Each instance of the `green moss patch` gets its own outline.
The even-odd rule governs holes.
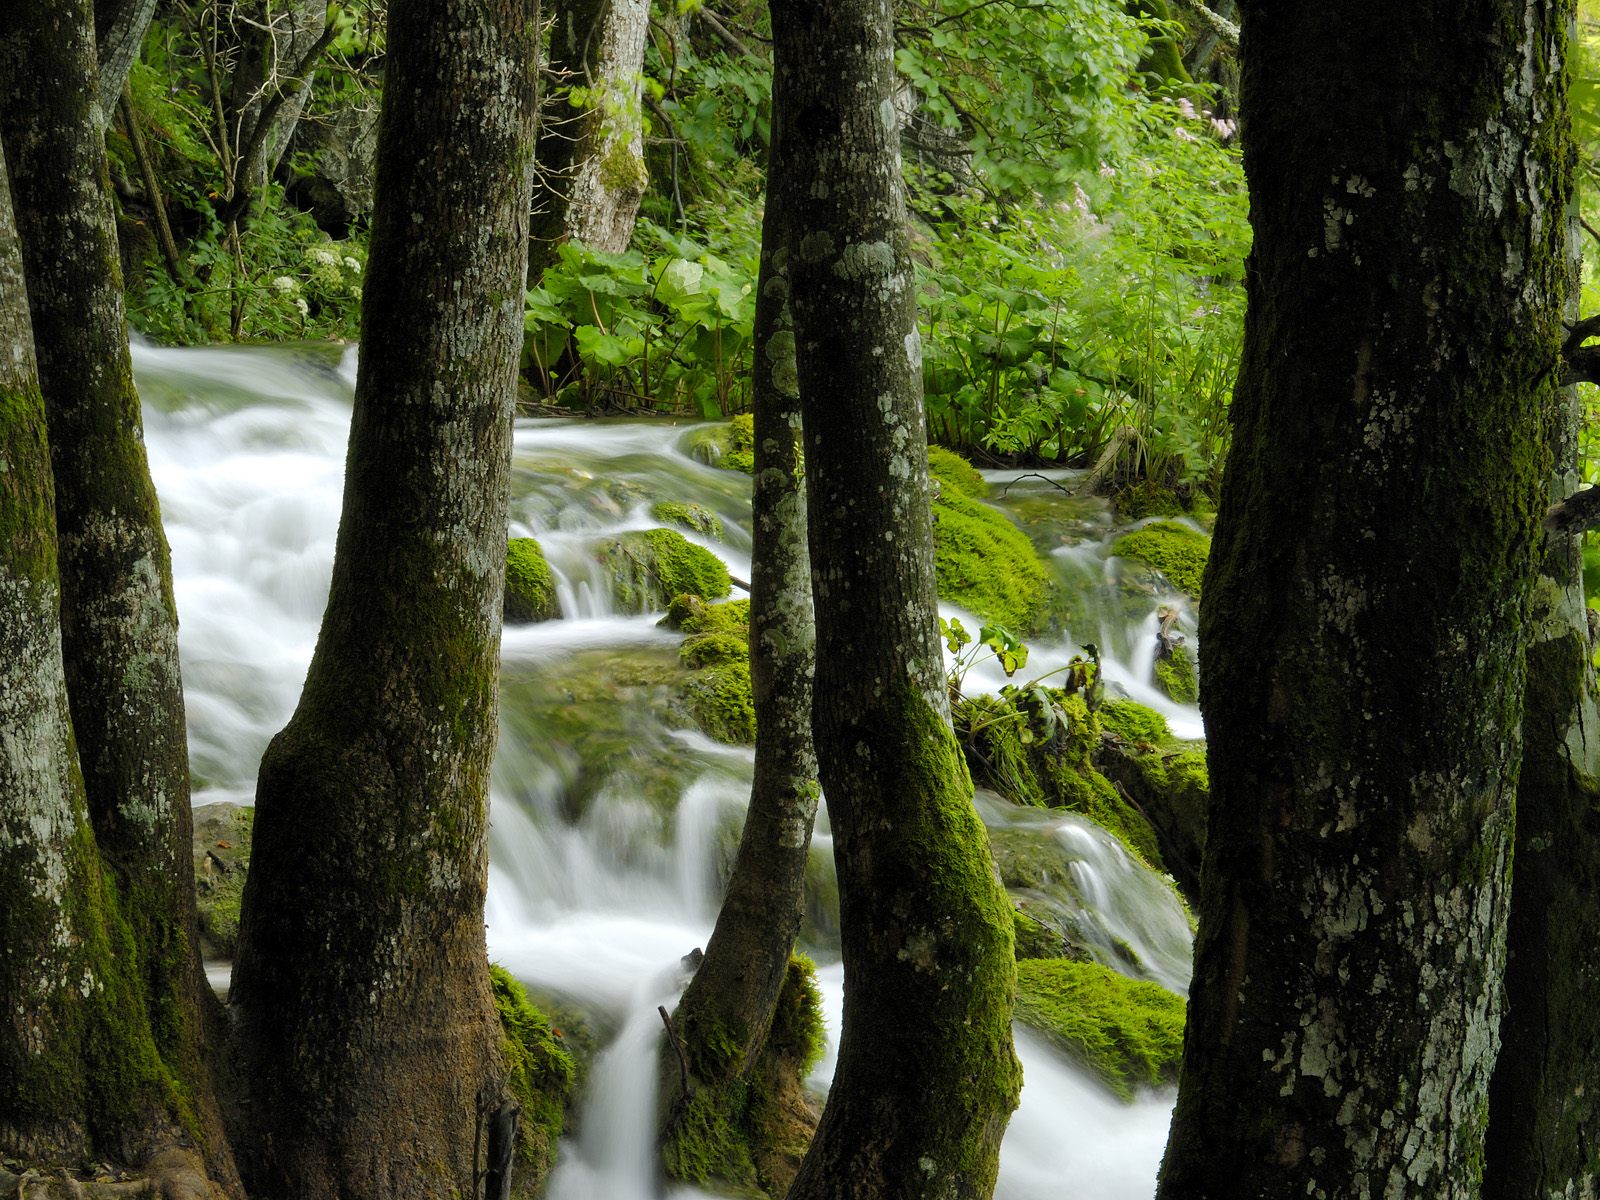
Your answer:
[[[1016,1018],[1044,1034],[1056,1046],[1088,1068],[1120,1098],[1132,1101],[1136,1087],[1175,1083],[1181,1058],[1185,1013],[1185,1001],[1156,984],[1131,980],[1099,964],[1073,962],[1062,959],[1029,959],[1017,963],[1018,987]]]
[[[1164,717],[1156,711],[1132,701],[1119,699],[1103,701],[1095,712],[1103,730],[1131,743],[1158,744],[1169,740],[1173,737]]]
[[[538,542],[531,538],[511,538],[507,546],[505,604],[505,623],[524,623],[544,621],[561,615],[554,578]]]
[[[1131,701],[1120,700],[1103,703],[1098,714],[1111,738],[1103,740],[1094,756],[1097,768],[1129,794],[1156,831],[1165,864],[1190,900],[1197,898],[1200,866],[1205,843],[1209,808],[1209,779],[1204,743],[1174,739],[1164,719],[1157,713]]]
[[[748,475],[754,473],[754,414],[738,414],[727,423],[698,430],[691,436],[688,449],[693,457],[712,466],[741,472]]]
[[[724,564],[711,552],[687,541],[680,532],[664,529],[627,532],[601,543],[595,552],[612,577],[616,604],[621,611],[637,613],[663,609],[678,595],[688,593],[708,599],[719,599],[731,593],[731,580]]]
[[[1173,646],[1166,655],[1157,658],[1154,665],[1154,676],[1157,687],[1175,702],[1186,704],[1198,703],[1199,691],[1195,660],[1192,652],[1185,644]]]
[[[694,673],[676,691],[689,716],[710,738],[732,744],[751,744],[755,737],[755,718],[749,660],[749,601],[710,605],[696,596],[684,595],[674,599],[661,623],[689,634],[679,651],[680,662]]]
[[[1030,539],[998,511],[980,502],[985,484],[974,468],[952,452],[930,447],[930,471],[937,493],[933,503],[936,578],[940,597],[969,611],[985,621],[999,623],[1019,633],[1038,630],[1048,608],[1049,576]]]
[[[725,530],[722,521],[715,513],[701,505],[671,501],[661,501],[654,504],[650,510],[653,517],[667,526],[674,526],[720,540],[724,538]]]
[[[1206,535],[1175,521],[1157,521],[1115,539],[1110,549],[1114,555],[1144,562],[1158,570],[1173,586],[1199,602],[1201,595],[1202,579],[1211,539]]]
[[[242,895],[251,857],[255,808],[223,802],[196,807],[193,812],[193,843],[198,921],[202,953],[209,958],[232,959],[237,949]]]
[[[1118,515],[1123,520],[1134,521],[1152,517],[1174,517],[1183,515],[1184,507],[1176,494],[1170,489],[1154,481],[1141,479],[1118,491],[1112,499]]]
[[[683,687],[681,694],[694,721],[710,738],[732,744],[752,744],[755,738],[755,716],[748,659],[743,662],[727,663],[698,671]]]
[[[1018,908],[1013,908],[1015,955],[1018,960],[1058,958],[1065,957],[1065,942],[1059,933]]]
[[[572,1059],[561,1043],[549,1018],[532,1003],[521,983],[500,966],[490,964],[491,988],[504,1035],[502,1045],[507,1067],[507,1085],[522,1109],[516,1152],[523,1169],[514,1175],[515,1191],[520,1196],[535,1196],[553,1165],[577,1074]]]

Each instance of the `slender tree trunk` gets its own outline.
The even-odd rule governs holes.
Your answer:
[[[763,223],[762,256],[755,321],[755,453],[751,614],[751,671],[756,719],[755,774],[746,821],[728,889],[702,962],[680,1002],[675,1022],[692,1070],[691,1088],[736,1093],[736,1085],[748,1079],[767,1039],[802,919],[805,875],[819,794],[811,728],[815,640],[810,598],[810,564],[798,442],[801,416],[787,272],[791,219],[784,213],[781,194],[769,195]],[[668,1113],[663,1141],[670,1143],[689,1104],[673,1064],[664,1060],[663,1080]],[[780,1194],[788,1180],[772,1180]]]
[[[1568,5],[1486,0],[1394,6],[1285,5],[1256,0],[1245,6],[1243,114],[1254,229],[1244,358],[1232,412],[1235,431],[1206,585],[1200,642],[1213,798],[1181,1089],[1158,1194],[1167,1200],[1478,1195],[1498,1026],[1524,681],[1524,641],[1550,462],[1544,436],[1562,331],[1571,161],[1562,86]],[[1406,80],[1404,105],[1371,80]]]
[[[535,282],[556,258],[560,242],[573,237],[599,250],[616,253],[627,249],[648,178],[642,152],[642,65],[649,20],[649,0],[562,0],[551,33],[551,74],[561,82],[545,104],[539,142],[540,183],[533,220],[529,278]],[[569,100],[571,88],[586,89],[587,99],[575,110]]]
[[[133,63],[139,56],[140,45],[155,12],[156,0],[94,0],[94,31],[97,54],[99,81],[96,94],[101,129],[109,125]]]
[[[251,196],[257,193],[280,161],[310,94],[308,86],[303,86],[325,47],[328,5],[325,0],[258,0],[238,7],[235,30],[240,37],[237,65],[229,82],[228,107],[231,117],[230,139],[238,155],[234,183],[239,194]]]
[[[814,737],[834,834],[840,886],[845,1005],[837,1073],[816,1137],[789,1195],[795,1200],[834,1196],[984,1197],[994,1185],[1000,1139],[1018,1094],[1019,1072],[1010,1042],[1014,975],[1011,912],[993,870],[966,769],[949,724],[947,693],[937,632],[920,353],[898,147],[891,8],[877,0],[797,0],[774,7],[775,75],[782,131],[768,186],[795,217],[790,283],[804,421],[810,539],[818,643]]]
[[[1600,727],[1581,574],[1580,538],[1553,534],[1547,541],[1531,614],[1517,816],[1501,1053],[1490,1087],[1488,1142],[1483,1194],[1489,1200],[1554,1200],[1594,1194],[1600,1183],[1600,1094],[1595,1094],[1594,1075],[1600,1060],[1600,1011],[1592,999],[1600,964]],[[1551,444],[1557,468],[1548,498],[1553,503],[1575,492],[1579,482],[1575,468],[1581,408],[1574,390],[1562,390],[1553,415]]]
[[[200,1143],[217,1178],[232,1186],[233,1170],[201,1052],[203,1007],[210,1000],[196,954],[186,735],[168,551],[144,452],[138,397],[133,388],[104,145],[96,119],[96,67],[88,0],[15,3],[0,37],[0,128],[10,167],[40,379],[49,419],[59,550],[64,661],[72,719],[98,854],[112,874],[142,986],[127,1002],[146,1005],[163,1069],[178,1081],[169,1105]]]
[[[514,382],[520,344],[533,141],[537,8],[526,0],[496,0],[469,6],[392,2],[370,262],[364,293],[362,346],[334,576],[318,644],[297,711],[263,757],[234,988],[240,1053],[251,1088],[242,1134],[254,1135],[246,1171],[256,1189],[289,1197],[389,1198],[472,1195],[475,1110],[480,1094],[498,1104],[504,1090],[499,1027],[490,998],[484,937],[487,778],[494,747]]]

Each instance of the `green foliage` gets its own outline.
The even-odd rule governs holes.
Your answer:
[[[576,1067],[547,1016],[531,1002],[522,984],[496,963],[490,965],[490,985],[504,1036],[502,1046],[507,1068],[507,1085],[522,1109],[516,1152],[525,1170],[541,1181],[553,1166],[576,1076]],[[522,1187],[532,1195],[527,1179]]]
[[[1181,1056],[1186,1006],[1182,999],[1154,983],[1131,980],[1106,967],[1056,958],[1019,961],[1016,1018],[1045,1034],[1058,1047],[1090,1069],[1121,1099],[1132,1101],[1136,1087],[1176,1083]]]
[[[1185,525],[1170,521],[1157,521],[1119,537],[1112,543],[1111,552],[1117,556],[1143,561],[1156,568],[1176,588],[1198,601],[1201,597],[1202,580],[1211,540],[1208,536]]]
[[[561,615],[555,589],[555,581],[538,542],[531,538],[508,538],[506,566],[506,588],[504,618],[507,623],[536,622],[550,619]]]
[[[933,501],[936,579],[940,596],[993,623],[1025,631],[1036,629],[1046,613],[1049,577],[1030,540],[1002,514],[973,497],[975,471],[956,455],[946,452],[930,454],[930,473],[939,486]]]
[[[590,411],[602,408],[693,413],[706,417],[721,417],[747,407],[758,246],[750,247],[747,259],[732,264],[697,243],[648,229],[666,250],[650,257],[638,250],[610,255],[571,241],[560,246],[560,257],[527,296],[523,358],[525,374],[545,399]]]

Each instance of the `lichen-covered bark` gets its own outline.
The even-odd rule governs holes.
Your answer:
[[[814,738],[834,835],[840,885],[845,1004],[837,1073],[822,1121],[789,1196],[982,1197],[993,1189],[1000,1138],[1018,1094],[1019,1074],[1011,1046],[1012,920],[971,801],[970,781],[951,729],[937,628],[920,359],[894,100],[891,7],[883,0],[799,1],[774,7],[776,93],[782,131],[768,186],[795,217],[789,270],[798,377],[802,397],[817,650]]]
[[[94,26],[99,80],[96,94],[101,128],[109,124],[133,63],[138,58],[140,44],[154,14],[157,0],[94,0]]]
[[[199,1139],[218,1178],[231,1181],[232,1170],[200,1052],[202,1004],[207,997],[195,950],[187,749],[168,553],[145,456],[138,399],[132,384],[115,233],[97,108],[92,13],[88,0],[14,3],[0,32],[0,131],[9,164],[52,457],[61,595],[61,631],[69,702],[99,861],[109,868],[119,911],[130,927],[132,944],[119,949],[135,965],[140,985],[126,1003],[148,1015],[164,1066],[179,1082],[168,1108]]]
[[[281,1197],[389,1198],[471,1194],[475,1099],[483,1086],[498,1104],[503,1087],[499,1029],[490,997],[483,927],[487,782],[497,725],[497,673],[506,541],[511,421],[518,354],[532,160],[537,21],[528,0],[500,0],[467,6],[398,0],[391,4],[372,246],[364,296],[362,347],[333,580],[318,644],[297,711],[264,755],[232,998],[249,1095],[235,1137],[253,1142],[242,1160],[254,1187]]]
[[[1488,1140],[1483,1193],[1488,1200],[1591,1200],[1600,1188],[1600,1094],[1595,1094],[1594,1073],[1600,1058],[1600,1009],[1591,1001],[1600,976],[1600,714],[1597,709],[1577,538],[1556,535],[1547,541],[1530,617],[1522,760],[1518,789],[1513,880],[1500,1054],[1490,1087]],[[1557,469],[1548,499],[1552,504],[1571,494],[1579,484],[1575,468],[1580,411],[1576,395],[1568,390],[1556,403],[1550,439]]]
[[[545,104],[539,139],[540,185],[535,194],[530,265],[533,282],[556,257],[559,243],[573,237],[596,249],[616,253],[627,249],[648,178],[643,157],[642,68],[649,18],[649,0],[560,0],[551,33],[551,72],[563,82]],[[568,97],[571,86],[584,89],[588,96],[581,108],[573,108]]]
[[[1493,0],[1380,6],[1254,3],[1245,6],[1243,113],[1254,232],[1244,359],[1233,407],[1234,436],[1201,612],[1201,667],[1212,785],[1196,962],[1180,1094],[1158,1194],[1163,1198],[1477,1196],[1497,1038],[1524,680],[1523,642],[1550,466],[1544,436],[1565,295],[1565,210],[1571,186],[1562,81],[1568,7]],[[1371,79],[1404,80],[1402,102]]]
[[[798,442],[801,418],[787,272],[790,224],[780,194],[767,198],[755,324],[753,523],[750,661],[756,719],[755,772],[746,821],[728,888],[703,960],[681,1000],[674,1020],[693,1074],[690,1087],[726,1090],[748,1077],[767,1038],[802,919],[805,875],[819,791],[810,727],[815,648],[804,493]],[[664,1143],[674,1137],[685,1100],[674,1060],[663,1055]]]

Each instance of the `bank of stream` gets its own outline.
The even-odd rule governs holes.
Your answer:
[[[574,1126],[546,1193],[557,1200],[645,1200],[702,1193],[661,1188],[653,1158],[658,1003],[670,1006],[685,980],[680,959],[706,940],[748,792],[753,754],[689,728],[659,681],[675,667],[682,636],[657,624],[661,614],[621,615],[593,546],[618,532],[658,527],[650,507],[661,500],[697,504],[720,517],[723,536],[686,535],[724,560],[734,578],[749,579],[749,477],[694,459],[688,422],[519,419],[515,435],[511,535],[539,538],[556,579],[561,618],[507,629],[503,644],[501,735],[493,776],[488,934],[491,957],[589,1029],[597,1045]],[[150,456],[173,554],[196,803],[251,804],[260,752],[292,712],[313,648],[332,567],[355,356],[324,347],[172,350],[139,345],[134,354]],[[1103,500],[1068,496],[1066,473],[988,472],[992,501],[1031,534],[1055,574],[1066,633],[1034,640],[1025,678],[1060,668],[1094,642],[1108,687],[1160,711],[1177,737],[1200,737],[1197,709],[1173,701],[1152,683],[1158,631],[1194,632],[1191,606],[1148,568],[1109,553],[1120,532]],[[1005,1200],[1142,1200],[1151,1194],[1173,1100],[1171,1089],[1142,1089],[1127,1103],[1039,1035],[1018,1026],[1025,1092],[1005,1139],[998,1195]],[[981,791],[978,808],[998,840],[1025,847],[1051,885],[1028,893],[1078,929],[1084,953],[1124,973],[1187,992],[1191,928],[1175,890],[1090,820],[1054,809],[1020,807]],[[803,948],[819,963],[831,1044],[811,1081],[823,1091],[831,1075],[841,999],[828,828],[820,818]],[[967,693],[998,689],[1007,680],[993,663],[979,663],[965,677]],[[950,608],[972,631],[982,622]]]

